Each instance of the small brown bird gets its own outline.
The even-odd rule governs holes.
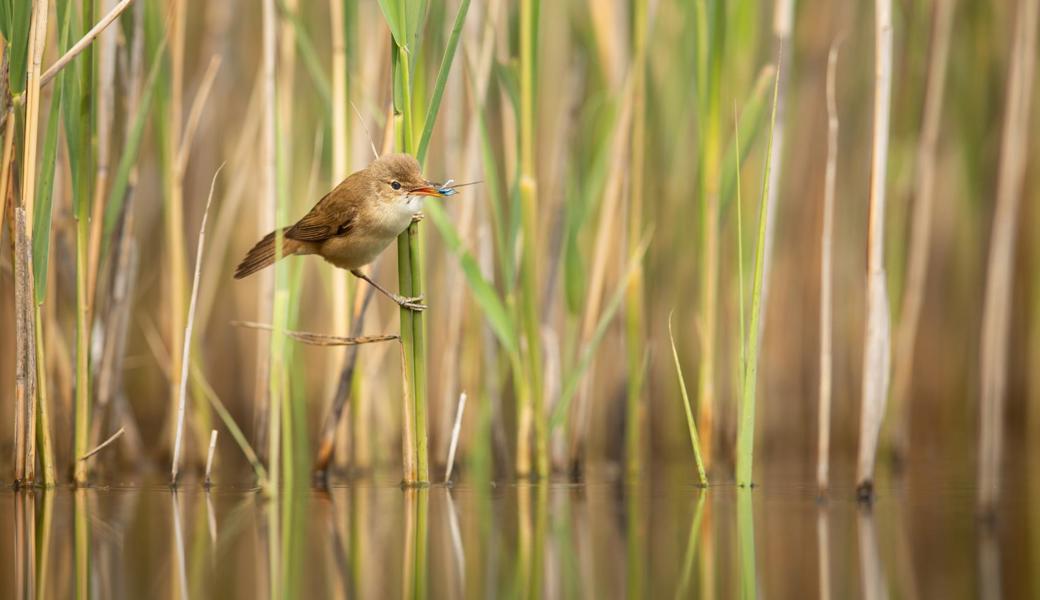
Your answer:
[[[420,218],[424,196],[443,197],[456,193],[454,189],[423,179],[418,161],[408,154],[388,154],[378,158],[366,168],[349,176],[326,195],[295,225],[283,229],[282,256],[316,254],[337,267],[348,270],[357,277],[364,280],[403,307],[418,311],[425,309],[422,297],[407,298],[388,291],[359,270],[371,262],[415,220]],[[275,232],[271,232],[256,244],[237,267],[234,278],[241,279],[275,263]]]

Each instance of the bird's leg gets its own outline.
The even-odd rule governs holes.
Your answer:
[[[408,309],[419,312],[424,310],[428,307],[422,303],[424,296],[412,297],[404,297],[389,291],[381,286],[357,268],[350,272],[358,278],[366,281],[366,282],[401,306]]]

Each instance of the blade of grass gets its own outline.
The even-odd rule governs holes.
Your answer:
[[[464,23],[470,4],[470,0],[462,0],[458,9],[452,29],[441,61],[422,132],[416,152],[416,157],[420,164],[424,164],[426,154],[434,126],[440,107],[447,79],[451,69],[458,45]]]
[[[758,358],[761,342],[758,333],[763,314],[762,294],[764,275],[764,265],[766,249],[766,234],[769,206],[768,202],[773,138],[773,128],[775,124],[778,92],[782,64],[778,61],[773,91],[773,106],[771,114],[767,150],[767,157],[764,167],[763,186],[759,204],[759,219],[755,253],[755,263],[750,326],[745,333],[746,363],[743,368],[743,380],[741,394],[740,417],[738,429],[736,464],[736,477],[738,485],[748,487],[752,486],[752,469],[758,364]]]
[[[668,320],[669,338],[684,409],[688,431],[697,471],[699,484],[707,487],[708,481],[701,453],[700,442],[692,412],[692,408],[675,343],[672,325],[672,314],[670,311]]]
[[[835,192],[839,126],[836,102],[836,69],[838,53],[838,41],[831,46],[828,58],[827,84],[828,136],[822,231],[821,236],[820,302],[820,367],[817,456],[817,484],[821,494],[828,488],[832,381],[832,312],[833,280],[832,271]]]

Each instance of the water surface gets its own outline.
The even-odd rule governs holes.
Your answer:
[[[934,480],[913,484],[898,480],[882,481],[873,505],[859,504],[844,481],[826,502],[819,502],[813,486],[774,468],[753,491],[722,484],[704,490],[674,477],[654,476],[637,485],[612,482],[435,486],[421,490],[404,490],[390,482],[335,486],[327,492],[302,487],[273,499],[247,488],[186,486],[175,493],[163,485],[0,492],[0,535],[9,542],[0,549],[0,589],[10,597],[178,598],[357,597],[506,598],[866,597],[931,598],[1038,597],[1038,519],[1036,484],[1011,482],[998,520],[992,524],[975,518],[973,490],[936,471]]]

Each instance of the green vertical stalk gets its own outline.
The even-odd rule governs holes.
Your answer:
[[[778,63],[774,84],[773,101],[768,146],[763,178],[763,187],[759,205],[759,224],[756,244],[754,277],[750,324],[746,332],[741,402],[738,430],[736,465],[737,484],[743,486],[751,486],[756,402],[756,388],[760,342],[758,333],[762,317],[762,302],[768,216],[768,200],[774,127],[776,120],[776,113],[781,67]]]
[[[521,224],[523,247],[521,262],[522,313],[526,342],[526,362],[529,392],[520,411],[529,415],[534,425],[535,449],[535,475],[545,478],[548,474],[548,446],[547,423],[544,411],[540,338],[540,320],[538,306],[538,219],[539,213],[535,154],[536,68],[538,28],[539,0],[520,0],[520,180]],[[518,448],[518,475],[526,475],[523,462],[530,459],[521,455]]]
[[[415,468],[414,472],[405,471],[405,482],[409,484],[429,482],[428,457],[426,445],[426,401],[424,320],[421,313],[402,307],[400,311],[400,324],[404,354],[404,380],[406,399],[406,418],[411,423],[414,436],[409,450]],[[405,152],[414,152],[413,133],[414,129],[411,79],[411,60],[407,49],[398,43],[396,47],[395,108],[400,114],[399,146]],[[422,295],[422,279],[420,226],[413,222],[398,238],[399,292],[408,298]]]
[[[748,489],[737,489],[737,521],[740,556],[740,597],[745,600],[755,600],[757,596],[757,569],[756,565],[752,491]]]
[[[87,287],[87,278],[90,226],[90,206],[92,162],[92,143],[91,139],[92,109],[93,53],[89,48],[77,58],[78,80],[73,80],[73,87],[77,88],[66,103],[76,122],[77,133],[69,138],[70,154],[76,154],[73,179],[74,217],[76,221],[76,370],[74,446],[74,459],[78,458],[87,452],[90,412],[90,386],[89,359],[91,319],[90,304]],[[84,0],[82,7],[82,21],[77,29],[81,35],[86,32],[93,13],[92,0]],[[86,461],[74,460],[74,482],[80,486],[86,483],[88,474]]]
[[[644,281],[641,260],[627,286],[626,303],[626,339],[628,366],[626,417],[626,458],[627,472],[630,477],[639,475],[642,456],[642,435],[645,417],[645,409],[642,396],[645,357],[644,338]],[[636,256],[644,233],[642,221],[646,124],[645,106],[646,76],[646,56],[647,0],[636,0],[633,12],[634,82],[632,128],[630,143],[630,192],[628,212],[628,257]]]
[[[714,412],[716,402],[715,383],[716,340],[718,305],[719,257],[719,184],[720,162],[720,81],[724,36],[725,7],[721,3],[702,0],[696,6],[698,39],[698,89],[700,141],[700,163],[698,171],[698,184],[701,212],[700,235],[702,264],[701,269],[701,364],[698,380],[698,422],[702,428],[706,456],[710,465],[714,446],[715,417]]]
[[[37,442],[39,446],[45,487],[53,487],[57,481],[54,460],[53,447],[50,429],[49,410],[47,404],[47,380],[46,357],[44,346],[43,317],[39,304],[34,304],[36,345],[35,343],[37,377],[37,400],[36,405],[37,419],[36,430]]]

